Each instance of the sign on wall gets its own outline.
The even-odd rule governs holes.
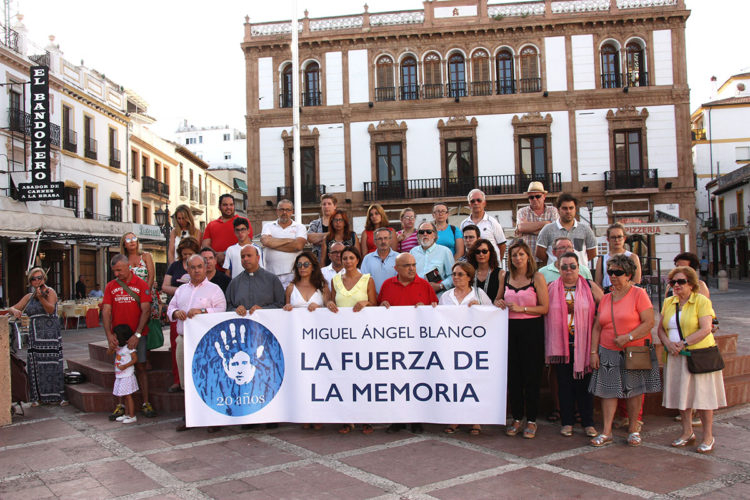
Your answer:
[[[31,112],[30,128],[29,132],[31,140],[31,154],[30,169],[31,183],[19,183],[17,187],[17,197],[20,201],[53,200],[63,198],[63,182],[51,182],[50,153],[50,119],[49,96],[49,69],[45,66],[32,66],[30,70]]]
[[[186,421],[188,426],[226,425],[264,422],[371,423],[408,422],[505,424],[506,410],[507,334],[507,312],[491,306],[424,306],[420,307],[369,307],[355,313],[349,308],[341,308],[337,314],[322,308],[312,312],[304,308],[292,310],[259,310],[250,316],[241,317],[234,313],[199,314],[185,323],[185,389]]]

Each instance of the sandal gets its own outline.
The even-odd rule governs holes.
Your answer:
[[[368,424],[363,424],[362,429],[362,434],[368,435],[373,433],[374,431],[372,425]]]
[[[700,454],[708,454],[712,452],[714,448],[715,442],[715,438],[712,438],[712,440],[710,444],[702,443],[697,447],[695,451]]]
[[[457,432],[458,426],[459,425],[452,425],[445,428],[444,431],[445,434],[454,434]]]
[[[535,438],[536,433],[537,429],[537,424],[534,422],[527,422],[526,427],[523,432],[523,438],[527,439],[531,439]]]
[[[639,432],[633,432],[628,435],[627,444],[632,447],[636,447],[641,445],[642,443],[642,439]]]
[[[481,428],[478,426],[474,427],[473,427],[469,430],[469,434],[473,436],[477,436],[481,434]]]
[[[554,409],[547,417],[548,422],[557,422],[561,417],[560,411],[558,409]]]
[[[671,446],[674,447],[684,447],[695,442],[696,438],[696,434],[692,433],[691,434],[687,439],[681,437],[673,441],[672,440]]]
[[[343,434],[347,434],[351,432],[355,428],[354,424],[344,424],[339,428],[338,433]]]
[[[522,422],[519,420],[513,420],[511,425],[507,426],[505,432],[507,436],[515,436],[521,432],[522,428]]]
[[[594,447],[603,447],[609,445],[613,443],[613,435],[600,434],[595,437],[590,441],[590,445]]]
[[[598,434],[594,426],[589,426],[585,428],[585,432],[586,436],[591,437],[596,437]]]
[[[573,436],[573,426],[571,425],[566,425],[561,427],[560,433],[562,436],[569,437]]]

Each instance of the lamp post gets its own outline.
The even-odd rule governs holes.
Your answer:
[[[593,223],[593,217],[594,201],[590,199],[586,200],[586,204],[589,214],[589,223],[591,228],[595,233],[595,227]]]
[[[171,231],[171,227],[169,223],[169,211],[168,207],[165,209],[159,208],[155,213],[156,222],[165,238],[166,244],[166,251],[168,251],[169,240],[169,236]]]

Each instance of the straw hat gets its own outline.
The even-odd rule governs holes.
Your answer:
[[[529,184],[529,185],[526,193],[524,194],[535,193],[533,192],[546,194],[548,193],[544,188],[544,187],[542,183],[538,181],[534,181]]]

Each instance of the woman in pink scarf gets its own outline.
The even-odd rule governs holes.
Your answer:
[[[557,364],[557,375],[562,424],[561,435],[568,437],[573,436],[574,412],[576,405],[580,414],[586,435],[594,438],[597,434],[593,420],[593,397],[588,391],[592,370],[590,364],[591,333],[597,305],[603,294],[601,288],[595,283],[589,282],[579,275],[578,258],[572,251],[561,255],[559,268],[561,277],[548,285],[549,297],[549,312],[545,319],[545,340],[546,360],[547,364]]]

